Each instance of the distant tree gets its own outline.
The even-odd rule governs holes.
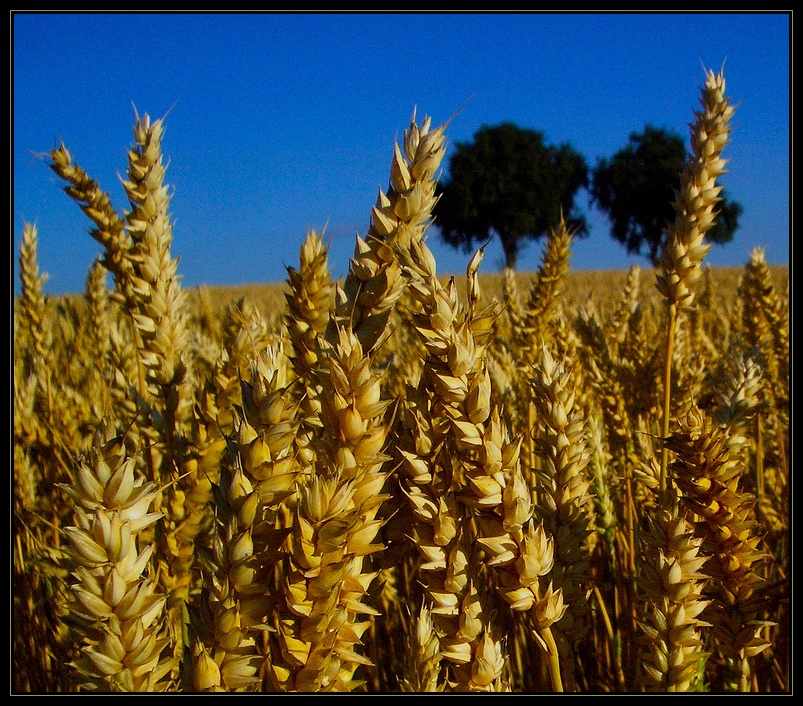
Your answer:
[[[470,252],[475,243],[481,244],[495,235],[499,237],[507,266],[514,269],[524,240],[536,240],[558,225],[562,213],[577,237],[588,233],[585,217],[573,214],[575,195],[580,188],[588,185],[588,169],[585,159],[567,144],[556,146],[545,145],[542,132],[521,128],[509,122],[494,126],[484,126],[477,131],[472,142],[458,143],[448,163],[448,178],[437,187],[439,199],[434,209],[435,225],[446,243]]]
[[[624,245],[628,253],[647,257],[654,266],[658,263],[665,239],[666,228],[675,218],[674,206],[675,192],[679,188],[681,171],[689,157],[683,138],[675,133],[648,125],[642,133],[631,133],[627,146],[615,154],[611,160],[599,159],[591,175],[591,199],[610,219],[612,226],[611,235],[613,239]],[[716,223],[706,235],[708,242],[722,245],[731,241],[738,226],[739,218],[743,210],[740,204],[727,200],[723,192]]]

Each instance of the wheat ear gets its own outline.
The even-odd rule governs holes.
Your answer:
[[[308,422],[299,431],[299,439],[307,442],[306,446],[311,454],[313,447],[312,438],[319,430],[321,403],[321,385],[317,377],[323,337],[328,325],[334,287],[328,265],[327,251],[320,234],[313,231],[308,234],[299,251],[299,269],[288,268],[285,322],[285,334],[288,340],[288,353],[293,371],[301,383],[293,388],[301,397],[301,403],[304,408],[303,418]]]
[[[504,483],[500,457],[501,420],[492,411],[490,377],[484,361],[499,310],[494,302],[479,310],[481,298],[476,274],[484,252],[475,253],[467,268],[467,302],[462,311],[453,278],[445,287],[438,281],[433,254],[423,241],[413,241],[409,247],[396,246],[410,283],[409,292],[417,307],[410,320],[426,354],[420,389],[410,390],[402,419],[408,434],[400,445],[404,492],[409,499],[414,521],[410,536],[422,557],[423,582],[440,648],[441,663],[451,690],[493,691],[510,689],[503,675],[506,660],[495,636],[482,586],[481,566],[469,559],[476,530],[472,528],[472,518],[484,508],[500,505]]]
[[[132,296],[129,279],[133,271],[133,264],[129,257],[133,241],[125,229],[126,223],[114,208],[108,195],[95,180],[91,179],[81,167],[74,163],[72,156],[63,143],[50,153],[50,168],[68,184],[63,189],[81,208],[94,225],[90,232],[91,236],[104,247],[103,263],[114,276],[118,294],[125,300]]]
[[[640,565],[642,573],[639,584],[647,595],[648,609],[641,626],[645,634],[641,655],[645,686],[649,691],[670,692],[694,691],[701,686],[700,677],[708,655],[704,652],[705,630],[710,624],[699,618],[709,602],[703,598],[703,592],[707,579],[701,569],[708,557],[700,551],[701,539],[695,536],[692,525],[686,521],[676,505],[673,509],[661,511],[659,517],[652,521],[647,536],[649,551]]]
[[[328,324],[333,286],[328,265],[327,251],[320,234],[313,231],[308,234],[300,249],[298,269],[288,267],[287,313],[284,319],[292,347],[292,361],[295,372],[301,378],[307,378],[317,365],[318,336],[324,335]]]
[[[766,380],[773,398],[773,407],[777,407],[783,414],[788,414],[789,396],[788,382],[789,378],[789,352],[790,348],[788,307],[784,308],[782,301],[773,284],[763,248],[755,248],[751,253],[739,287],[739,295],[743,303],[742,324],[741,329],[748,345],[760,349],[763,360]]]
[[[81,636],[81,658],[72,664],[83,686],[106,691],[164,691],[172,685],[168,676],[175,665],[169,651],[170,640],[165,629],[166,596],[159,591],[154,577],[145,575],[153,549],[152,545],[140,546],[137,535],[162,517],[161,513],[149,511],[158,492],[157,486],[135,475],[133,458],[127,456],[120,437],[110,437],[101,428],[87,459],[77,467],[75,484],[62,486],[75,504],[74,525],[65,527],[73,563],[71,591],[74,597],[70,607],[70,618]],[[167,657],[161,656],[167,647]]]
[[[323,433],[316,442],[310,479],[299,487],[288,538],[281,609],[276,616],[276,656],[270,675],[275,688],[285,691],[353,691],[364,683],[354,675],[359,667],[371,667],[371,661],[362,651],[362,636],[372,623],[362,617],[377,615],[377,610],[363,602],[377,573],[367,568],[367,558],[385,548],[377,540],[383,520],[377,515],[386,496],[381,492],[388,476],[383,467],[388,459],[383,453],[388,427],[383,416],[389,403],[381,399],[380,380],[354,331],[340,328],[337,346],[324,345],[317,376],[322,385],[321,406]]]
[[[431,129],[431,119],[427,117],[419,127],[414,111],[409,129],[405,131],[402,147],[396,142],[390,172],[390,183],[386,194],[380,190],[376,204],[372,209],[371,224],[364,240],[359,237],[344,286],[336,292],[334,313],[327,334],[332,342],[336,339],[336,327],[350,326],[356,332],[365,352],[370,352],[384,334],[391,310],[404,289],[405,283],[393,249],[394,242],[406,247],[421,239],[430,219],[435,202],[435,176],[445,153],[444,126]]]
[[[46,399],[49,395],[47,375],[43,375],[47,369],[48,353],[47,326],[45,325],[46,305],[44,293],[44,285],[48,278],[46,274],[40,272],[38,262],[38,233],[35,225],[25,224],[20,245],[19,257],[21,292],[18,331],[17,335],[26,345],[29,351],[27,373],[35,372],[44,388]]]
[[[661,262],[661,271],[657,278],[658,291],[665,297],[668,313],[664,383],[663,436],[668,437],[670,429],[672,361],[679,313],[691,306],[694,299],[693,287],[701,275],[701,265],[710,247],[704,240],[705,234],[714,224],[721,188],[716,181],[725,171],[726,160],[721,158],[722,151],[729,141],[730,123],[735,109],[725,95],[724,74],[707,71],[705,84],[701,92],[702,111],[695,111],[695,121],[691,128],[692,157],[682,172],[680,187],[674,205],[676,216],[668,230]],[[667,475],[668,453],[664,446],[659,477],[659,491],[662,502],[667,500]]]
[[[710,595],[712,602],[706,616],[713,626],[713,635],[726,660],[725,687],[737,691],[749,691],[750,673],[749,658],[767,648],[768,644],[759,633],[766,624],[760,617],[762,611],[761,592],[764,581],[759,573],[766,554],[758,548],[761,538],[756,532],[757,524],[754,512],[754,497],[738,488],[743,466],[732,459],[732,429],[717,427],[695,407],[691,406],[679,430],[667,440],[666,445],[678,455],[670,468],[681,495],[681,506],[698,517],[693,523],[696,534],[702,538],[702,551],[710,557],[705,566],[705,573],[712,578]]]
[[[563,618],[555,627],[556,634],[561,638],[558,644],[564,654],[571,643],[583,636],[587,628],[589,609],[589,546],[587,541],[591,531],[592,504],[589,492],[590,478],[585,469],[591,457],[586,442],[586,426],[582,411],[575,403],[576,394],[573,380],[563,361],[556,361],[547,347],[543,346],[539,365],[535,368],[531,382],[538,423],[534,433],[542,466],[539,476],[540,513],[550,535],[555,538],[555,562],[549,577],[556,589],[560,589],[567,609]],[[564,670],[566,680],[571,679],[571,672]]]

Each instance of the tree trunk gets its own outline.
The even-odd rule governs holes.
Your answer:
[[[509,235],[499,234],[499,238],[503,249],[506,267],[515,270],[518,257],[519,243],[514,237]]]

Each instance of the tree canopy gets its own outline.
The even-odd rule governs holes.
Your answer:
[[[611,236],[625,247],[628,253],[647,257],[654,265],[658,263],[665,239],[667,225],[674,220],[675,191],[679,188],[681,172],[690,156],[680,135],[648,124],[642,133],[630,133],[628,144],[609,160],[600,158],[591,175],[591,199],[611,220]],[[720,244],[731,242],[743,209],[740,204],[728,200],[723,190],[716,223],[706,235],[708,242]]]
[[[545,144],[543,133],[519,127],[511,123],[503,123],[495,126],[483,126],[475,133],[473,141],[458,143],[448,163],[448,178],[438,185],[437,192],[439,199],[434,209],[435,225],[445,243],[469,252],[475,243],[480,244],[495,236],[499,237],[503,249],[506,267],[515,268],[520,250],[525,240],[536,240],[558,225],[563,214],[568,227],[578,236],[588,235],[588,228],[584,217],[574,212],[575,195],[581,187],[588,187],[588,168],[584,157],[567,144],[555,146]]]

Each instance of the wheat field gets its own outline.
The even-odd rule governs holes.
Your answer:
[[[704,236],[714,221],[733,111],[722,74],[708,72],[691,125],[692,159],[679,177],[675,214],[659,268],[607,274],[571,271],[572,233],[560,222],[548,235],[537,272],[479,276],[483,251],[467,260],[465,276],[443,277],[426,242],[448,127],[413,118],[392,153],[388,186],[370,209],[371,227],[356,243],[345,280],[333,280],[322,234],[309,232],[281,285],[182,290],[177,259],[171,254],[172,226],[160,121],[137,116],[123,183],[130,204],[121,211],[61,144],[46,157],[67,193],[86,214],[104,254],[89,267],[83,296],[45,298],[37,258],[38,230],[26,224],[19,253],[22,294],[14,301],[13,556],[12,692],[485,692],[564,693],[723,692],[784,693],[790,691],[789,344],[789,267],[769,267],[758,247],[741,269],[711,269]]]

